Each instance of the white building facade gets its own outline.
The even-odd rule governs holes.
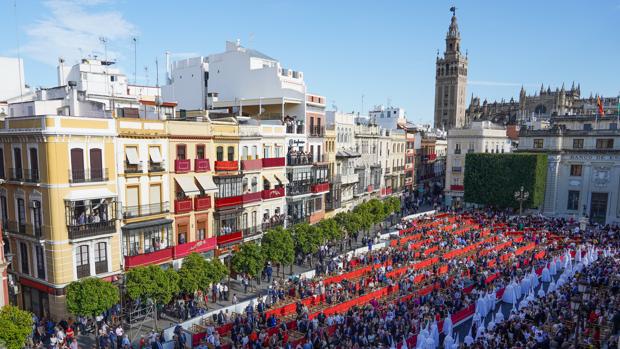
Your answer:
[[[445,199],[446,205],[451,205],[459,208],[463,204],[465,164],[466,154],[471,153],[507,153],[511,151],[511,143],[506,134],[506,128],[502,126],[494,124],[489,121],[479,121],[471,123],[469,127],[450,129],[447,134],[446,165]]]

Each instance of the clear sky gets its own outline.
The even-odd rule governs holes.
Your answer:
[[[137,37],[137,74],[139,83],[147,83],[144,67],[148,67],[148,82],[155,82],[155,57],[160,61],[160,82],[163,75],[164,52],[168,50],[177,58],[222,52],[227,40],[241,39],[242,45],[254,48],[279,60],[283,66],[303,71],[309,91],[327,96],[329,106],[335,103],[341,111],[361,110],[364,95],[364,111],[373,105],[391,103],[405,108],[409,119],[415,122],[430,122],[433,117],[435,56],[438,49],[443,52],[445,35],[450,21],[449,7],[456,4],[463,49],[468,51],[470,60],[467,95],[474,94],[490,100],[517,97],[522,83],[531,94],[542,84],[556,86],[580,81],[582,96],[592,93],[613,96],[620,94],[620,0],[590,1],[484,1],[480,0],[430,1],[395,0],[375,1],[269,1],[195,1],[89,0],[0,0],[0,56],[17,56],[18,50],[24,59],[26,80],[32,87],[56,85],[55,65],[60,55],[70,64],[89,54],[105,55],[98,37],[108,37],[107,56],[116,58],[120,67],[132,78],[134,73],[132,38]]]

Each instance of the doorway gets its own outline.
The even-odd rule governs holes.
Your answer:
[[[608,193],[597,193],[593,192],[591,195],[591,201],[590,216],[592,221],[601,224],[605,224],[606,220],[607,209],[608,201]]]

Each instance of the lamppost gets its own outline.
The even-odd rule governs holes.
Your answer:
[[[582,276],[579,280],[578,287],[577,286],[578,293],[572,297],[570,306],[573,311],[577,314],[577,321],[575,329],[575,334],[574,347],[578,348],[579,339],[579,335],[581,330],[581,324],[585,314],[587,317],[588,308],[589,308],[588,304],[590,297],[590,288],[588,284]]]
[[[529,198],[529,192],[528,192],[524,190],[524,186],[521,186],[519,191],[516,191],[514,194],[515,199],[519,202],[520,208],[519,213],[520,217],[522,215],[523,203],[524,202]]]

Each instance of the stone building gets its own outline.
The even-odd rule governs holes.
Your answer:
[[[442,58],[437,57],[436,64],[436,79],[435,90],[434,127],[446,130],[455,127],[461,127],[466,124],[465,113],[465,107],[468,61],[467,56],[462,54],[460,50],[460,34],[455,13],[454,11],[446,38],[446,47]]]

